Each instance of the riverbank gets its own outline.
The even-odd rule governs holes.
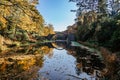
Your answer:
[[[119,54],[120,52],[116,52],[114,53],[106,48],[104,47],[99,46],[97,45],[91,44],[87,42],[78,41],[79,43],[89,47],[92,48],[94,48],[98,50],[98,52],[99,50],[104,60],[106,65],[106,69],[104,69],[103,75],[105,76],[105,80],[107,79],[108,80],[115,80],[120,79],[119,77],[120,75],[119,76],[120,70],[120,55]]]

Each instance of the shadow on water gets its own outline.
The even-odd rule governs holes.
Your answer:
[[[0,80],[40,80],[98,80],[103,78],[101,77],[103,77],[101,73],[102,71],[105,67],[105,65],[100,57],[95,53],[93,53],[86,49],[82,49],[79,47],[73,47],[67,44],[65,43],[67,42],[58,42],[56,43],[45,43],[41,45],[33,45],[21,47],[17,47],[10,49],[7,51],[5,51],[1,52],[0,63]]]

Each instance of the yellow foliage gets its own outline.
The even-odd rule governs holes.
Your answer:
[[[47,26],[45,26],[44,29],[44,35],[46,36],[50,34],[55,34],[53,27]]]
[[[6,27],[8,23],[9,24],[13,24],[25,30],[29,31],[33,31],[39,34],[40,34],[44,33],[39,30],[43,27],[43,25],[44,21],[42,17],[38,11],[35,6],[36,3],[37,5],[37,0],[31,1],[33,0],[2,0],[1,2],[0,0],[1,5],[0,3],[0,21],[3,25],[2,28]],[[11,17],[11,19],[8,18]],[[15,4],[17,5],[14,5]],[[32,5],[33,4],[35,5]],[[6,19],[8,20],[5,20]]]
[[[42,52],[48,54],[52,52],[53,52],[53,48],[49,48],[48,46],[44,46],[40,48]]]
[[[35,64],[36,60],[34,58],[28,59],[26,57],[26,59],[19,61],[18,60],[18,65],[22,65],[23,70],[28,70],[29,68]]]
[[[21,77],[19,78],[23,77],[27,77],[27,78],[26,78],[24,79],[30,80],[32,79],[28,79],[28,78],[28,76],[31,76],[30,77],[34,75],[33,74],[36,68],[37,68],[36,73],[41,66],[42,68],[43,62],[43,55],[39,54],[35,55],[16,55],[12,56],[14,55],[10,56],[5,56],[0,58],[0,70],[1,72],[0,73],[4,75],[0,76],[0,80],[2,76],[2,79],[6,78],[4,79],[10,79],[12,75],[13,76],[16,77]],[[25,75],[27,74],[25,73],[29,74],[30,75]],[[7,74],[8,73],[10,74]],[[12,78],[14,80],[15,78],[14,79]]]
[[[0,15],[0,30],[6,27],[6,25],[7,21],[3,18],[4,17]]]
[[[44,31],[45,35],[44,33],[45,36],[49,35],[49,28],[48,27],[44,27]]]

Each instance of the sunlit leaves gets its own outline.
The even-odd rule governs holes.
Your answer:
[[[42,17],[38,11],[35,6],[38,2],[38,0],[9,0],[11,1],[6,0],[2,0],[0,3],[0,8],[1,6],[0,10],[0,14],[2,19],[0,19],[1,25],[3,27],[7,26],[9,24],[11,25],[11,29],[12,27],[11,23],[15,25],[15,27],[19,27],[25,30],[29,31],[33,31],[38,33],[40,34],[43,32],[40,32],[41,27],[43,27],[43,25],[44,21]],[[8,19],[10,16],[12,20],[9,19],[9,22]],[[7,19],[6,21],[5,23],[5,19]]]
[[[37,54],[39,55],[17,55],[1,58],[0,59],[0,72],[1,70],[0,75],[3,75],[1,76],[0,77],[0,79],[14,79],[12,80],[17,79],[27,79],[32,80],[28,78],[32,78],[35,77],[37,72],[40,67],[42,67],[43,63],[43,59],[42,55],[43,56],[42,54]],[[34,66],[34,70],[33,68]]]
[[[47,24],[44,28],[44,35],[46,36],[50,34],[55,34],[53,26],[50,24],[48,26]]]
[[[7,21],[0,15],[0,30],[6,27],[6,25]]]
[[[24,69],[22,70],[27,70],[31,67],[29,66],[33,66],[35,63],[36,62],[34,58],[29,59],[26,57],[25,59],[18,61],[18,65],[19,65]]]

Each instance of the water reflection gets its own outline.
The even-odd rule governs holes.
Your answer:
[[[0,66],[0,79],[3,80],[10,80],[25,79],[23,80],[27,79],[30,79],[36,77],[36,74],[39,68],[38,69],[38,65],[40,67],[42,67],[43,63],[43,60],[41,55],[20,55],[11,57],[0,58],[1,59]]]
[[[48,58],[47,56],[43,57],[45,58],[44,66],[39,70],[39,74],[47,78],[47,79],[54,80],[83,80],[81,79],[86,80],[98,80],[102,78],[102,76],[101,72],[105,67],[105,65],[97,53],[97,52],[92,53],[88,50],[86,49],[82,49],[79,47],[73,47],[69,45],[65,45],[65,43],[57,43],[57,45],[58,45],[64,49],[65,50],[56,50],[56,49],[52,52],[54,52],[52,58]]]
[[[26,80],[37,79],[38,77],[37,73],[38,75],[38,72],[39,68],[43,66],[44,59],[43,58],[43,54],[44,50],[41,46],[38,48],[37,49],[34,45],[34,48],[32,44],[31,46],[17,47],[11,48],[5,51],[2,51],[0,57],[0,80]]]
[[[12,48],[6,51],[1,52],[0,65],[0,79],[3,80],[38,80],[36,79],[45,80],[98,80],[102,78],[101,72],[105,67],[104,63],[103,62],[99,57],[95,51],[95,53],[91,53],[91,52],[85,49],[82,49],[78,47],[73,47],[69,45],[64,42],[60,43],[45,43],[41,45],[33,45],[21,47],[18,47]]]

